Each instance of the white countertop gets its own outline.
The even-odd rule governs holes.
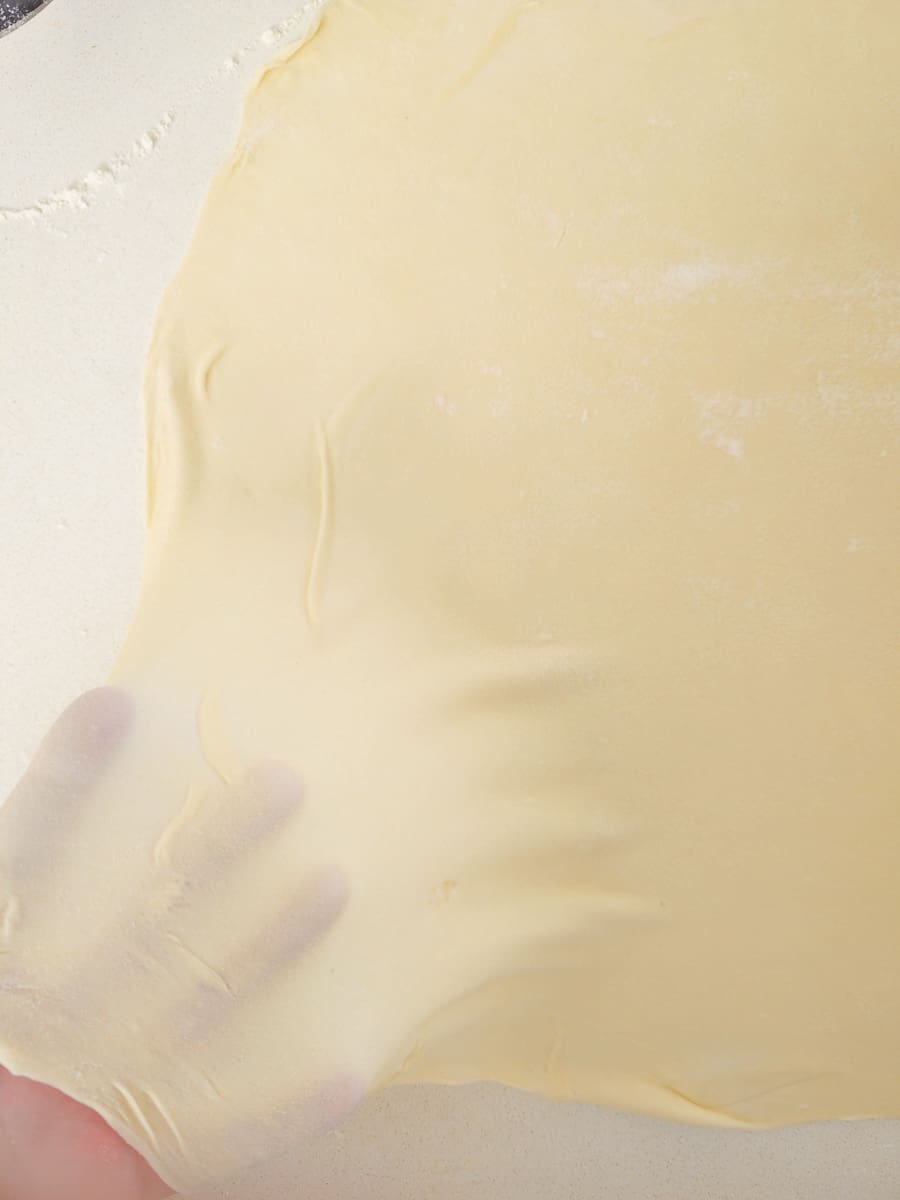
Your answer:
[[[139,580],[142,531],[143,456],[140,381],[143,353],[156,303],[184,250],[208,181],[234,135],[243,91],[251,74],[295,27],[300,0],[156,0],[144,5],[113,0],[58,0],[0,43],[0,697],[0,796],[8,791],[53,716],[79,691],[103,680],[127,624]],[[496,1087],[400,1089],[375,1097],[347,1127],[287,1161],[207,1198],[242,1200],[743,1200],[893,1200],[900,1194],[900,1123],[872,1122],[811,1126],[765,1134],[716,1133],[548,1102]]]

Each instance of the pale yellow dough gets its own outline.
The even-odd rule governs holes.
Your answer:
[[[65,860],[66,902],[23,896],[2,963],[43,981],[40,1022],[17,989],[0,989],[0,1059],[93,1103],[173,1182],[186,1185],[239,1166],[250,1151],[226,1133],[245,1118],[262,1128],[293,1090],[352,1067],[367,1084],[492,1078],[551,1095],[727,1127],[900,1113],[900,407],[899,70],[900,11],[893,0],[334,0],[308,38],[265,70],[248,98],[237,148],[213,184],[185,263],[162,303],[148,361],[149,537],[144,594],[114,677],[139,697],[137,729],[102,803]],[[207,969],[221,970],[230,927],[260,903],[290,896],[302,873],[336,860],[353,889],[344,917],[281,987],[237,998],[247,1021],[174,1055],[159,964],[129,968],[128,905],[163,923],[167,856],[208,788],[262,758],[286,759],[304,778],[309,810],[293,832],[239,873],[229,902],[177,932]],[[109,1009],[103,1019],[81,1010],[73,978],[108,970]]]

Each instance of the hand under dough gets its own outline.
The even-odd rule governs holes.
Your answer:
[[[98,1114],[55,1089],[11,1074],[0,1066],[0,1200],[162,1200],[173,1193],[140,1156],[111,1129]]]
[[[0,1200],[158,1200],[173,1193],[146,1162],[96,1112],[55,1089],[0,1069]],[[77,821],[79,805],[88,804],[136,720],[135,707],[127,693],[103,687],[81,697],[59,718],[23,778],[0,811],[6,880],[43,879],[43,888],[52,889],[52,874],[43,870],[53,860],[54,842],[66,838]],[[241,1020],[241,998],[268,987],[335,923],[347,899],[347,882],[338,868],[327,868],[310,881],[301,879],[293,900],[262,927],[235,931],[234,951],[223,966],[230,982],[227,991],[191,985],[178,992],[168,1028],[178,1030],[177,1054],[189,1065],[193,1046],[210,1040],[223,1025]],[[277,763],[255,767],[223,794],[207,822],[201,818],[170,852],[174,878],[184,883],[169,907],[174,920],[190,919],[193,909],[216,904],[232,884],[233,868],[248,856],[264,852],[265,845],[303,812],[303,790],[295,773]],[[276,1154],[300,1138],[335,1124],[355,1109],[365,1090],[355,1073],[336,1068],[331,1079],[281,1110],[281,1120],[228,1131],[227,1138],[245,1147],[240,1156],[244,1164]],[[91,968],[95,981],[80,979],[88,1011],[99,1012],[106,1006],[102,970]],[[151,939],[170,936],[165,922],[144,931],[150,956],[156,951]],[[123,946],[127,951],[128,919],[121,922]],[[210,1102],[200,1095],[197,1105]]]

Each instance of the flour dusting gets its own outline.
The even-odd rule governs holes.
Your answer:
[[[23,207],[0,206],[0,225],[16,222],[35,224],[48,217],[61,212],[77,212],[89,209],[97,195],[103,190],[122,186],[128,174],[138,165],[158,152],[166,136],[178,118],[178,109],[173,106],[166,110],[155,124],[137,136],[126,150],[114,154],[106,161],[88,171],[79,179]],[[190,102],[236,71],[248,57],[263,48],[276,46],[305,29],[313,12],[321,7],[323,0],[308,0],[298,11],[278,24],[268,28],[230,55],[191,90],[186,102]],[[10,5],[10,0],[0,0],[0,18]],[[12,3],[12,10],[21,7]]]

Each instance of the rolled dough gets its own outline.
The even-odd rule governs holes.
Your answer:
[[[5,892],[0,991],[0,1061],[92,1104],[174,1184],[185,1188],[237,1168],[265,1147],[298,1093],[342,1078],[360,1085],[485,1079],[683,1121],[742,1127],[900,1113],[900,810],[899,243],[896,236],[899,12],[891,0],[633,0],[335,0],[252,87],[236,148],[213,184],[188,254],[160,309],[146,370],[149,532],[143,595],[114,677],[138,703],[132,731],[53,861],[53,884],[23,856],[21,805],[0,817]],[[206,905],[204,881],[178,875],[176,847],[205,821],[229,818],[244,769],[270,758],[288,762],[304,780],[304,813],[234,868],[225,897]],[[328,863],[340,866],[351,892],[339,922],[272,985],[243,987],[226,979],[229,947]],[[185,990],[213,991],[226,987],[231,1019],[189,1038],[172,1017]],[[193,885],[196,905],[170,903]]]

